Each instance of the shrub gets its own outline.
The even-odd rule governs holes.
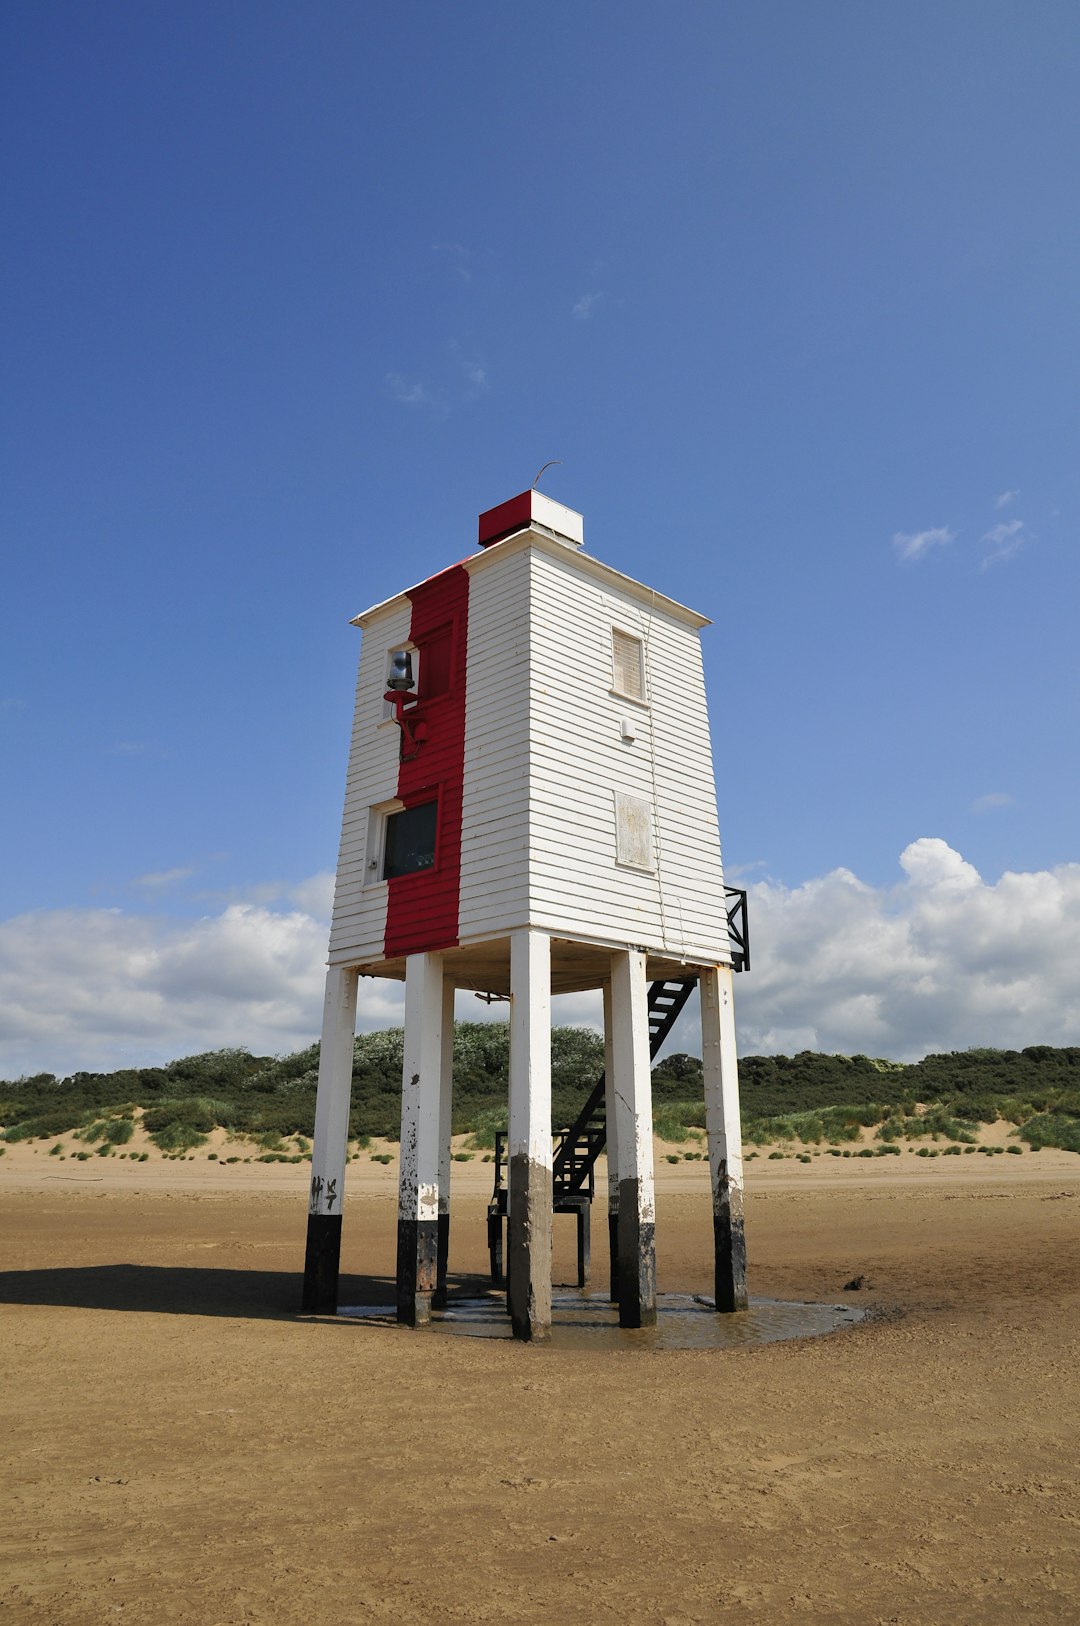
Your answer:
[[[150,1139],[163,1153],[177,1155],[184,1153],[191,1148],[206,1144],[207,1136],[189,1123],[179,1120],[167,1119],[161,1127],[150,1131]]]
[[[92,1143],[102,1139],[107,1131],[107,1123],[102,1119],[97,1119],[75,1130],[75,1137],[88,1143]]]
[[[506,1134],[508,1126],[508,1108],[502,1105],[488,1107],[476,1113],[468,1127],[472,1132],[469,1144],[475,1150],[493,1150],[495,1145],[495,1136],[497,1132]]]
[[[668,1143],[682,1143],[691,1138],[688,1127],[675,1115],[664,1110],[654,1118],[654,1132],[658,1138]]]
[[[1047,1146],[1080,1153],[1080,1121],[1061,1112],[1038,1113],[1026,1122],[1020,1131],[1021,1137],[1034,1151]]]

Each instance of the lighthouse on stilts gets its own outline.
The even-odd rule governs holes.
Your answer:
[[[307,1312],[335,1313],[358,979],[362,975],[405,980],[405,1012],[397,1263],[397,1319],[420,1325],[445,1303],[450,1207],[452,1048],[456,989],[510,998],[508,1243],[510,1316],[515,1337],[543,1339],[550,1329],[553,1186],[550,1041],[551,993],[603,989],[607,1066],[599,1112],[607,1142],[614,1286],[622,1326],[641,1326],[655,1320],[654,1197],[649,986],[700,984],[707,1134],[713,1197],[717,1310],[746,1308],[742,1180],[728,898],[723,881],[700,639],[707,618],[584,553],[582,516],[532,489],[480,516],[479,552],[355,617],[363,633],[324,1007],[303,1300]]]

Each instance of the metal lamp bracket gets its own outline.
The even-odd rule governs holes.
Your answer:
[[[393,705],[393,720],[401,728],[402,740],[401,761],[410,760],[416,756],[427,735],[428,730],[426,722],[412,718],[406,714],[405,708],[407,700],[416,703],[417,697],[414,693],[391,689],[386,691],[384,699]],[[411,748],[407,751],[406,744]]]

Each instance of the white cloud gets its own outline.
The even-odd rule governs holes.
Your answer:
[[[600,291],[584,292],[572,308],[572,313],[575,318],[582,321],[589,320],[604,298],[604,294]]]
[[[1020,493],[1018,489],[1008,489],[997,496],[994,500],[994,505],[995,509],[1000,510],[1006,507],[1018,498]]]
[[[333,871],[324,871],[295,884],[286,887],[281,895],[305,912],[313,915],[317,918],[329,922],[333,904],[335,877]]]
[[[318,1036],[321,1019],[332,877],[323,874],[273,892],[286,903],[282,909],[237,901],[202,919],[187,921],[108,910],[40,911],[0,921],[0,1078],[44,1070],[58,1073],[158,1063],[189,1053],[230,1045],[246,1046],[258,1053],[285,1053],[305,1046]],[[361,979],[357,1028],[363,1031],[402,1021],[402,985]]]
[[[1080,1043],[1080,863],[1040,872],[1007,873],[991,884],[943,840],[923,837],[907,847],[899,860],[906,879],[894,888],[872,888],[843,868],[794,888],[766,881],[750,887],[752,971],[735,981],[741,1047],[745,1053],[811,1049],[915,1059],[928,1052],[983,1045],[1014,1048],[1033,1043]]]
[[[426,409],[438,411],[443,410],[443,403],[420,381],[409,382],[400,372],[389,372],[386,376],[388,385],[394,400],[401,404]]]
[[[844,868],[795,886],[765,880],[750,885],[752,970],[735,981],[740,1047],[745,1054],[808,1049],[915,1059],[932,1050],[1080,1043],[1080,864],[1002,876],[991,884],[945,840],[923,837],[904,849],[899,884],[875,889]],[[128,915],[118,910],[43,911],[0,922],[0,1077],[155,1063],[223,1045],[245,1045],[257,1053],[287,1053],[317,1038],[321,1017],[331,877],[324,874],[273,892],[283,907],[236,901],[197,921]],[[401,984],[361,978],[357,1027],[362,1031],[401,1023],[404,995]],[[600,996],[586,993],[555,1000],[555,1021],[600,1026]],[[666,1048],[698,1049],[696,1001],[692,1001]],[[505,1020],[505,1005],[487,1006],[462,994],[457,1014],[475,1020]]]
[[[193,866],[182,866],[161,871],[148,873],[135,878],[132,884],[145,891],[158,893],[167,890],[189,878],[196,872]]]
[[[1006,560],[1011,557],[1030,540],[1024,521],[1018,519],[1008,522],[1002,522],[985,533],[980,540],[984,544],[988,545],[988,550],[981,563],[981,569]]]
[[[998,791],[992,791],[975,799],[971,806],[971,811],[976,814],[981,814],[1013,805],[1014,797],[1009,793]]]
[[[916,533],[894,533],[892,543],[900,561],[904,563],[911,563],[923,557],[933,548],[952,544],[957,534],[947,526],[929,529]]]

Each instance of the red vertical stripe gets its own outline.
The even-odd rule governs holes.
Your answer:
[[[457,564],[408,592],[412,607],[410,639],[419,651],[419,702],[408,711],[411,722],[425,731],[416,754],[399,765],[397,795],[407,808],[438,799],[436,851],[434,867],[388,880],[388,901],[384,948],[387,958],[421,952],[432,952],[454,946],[458,942],[469,575]]]

